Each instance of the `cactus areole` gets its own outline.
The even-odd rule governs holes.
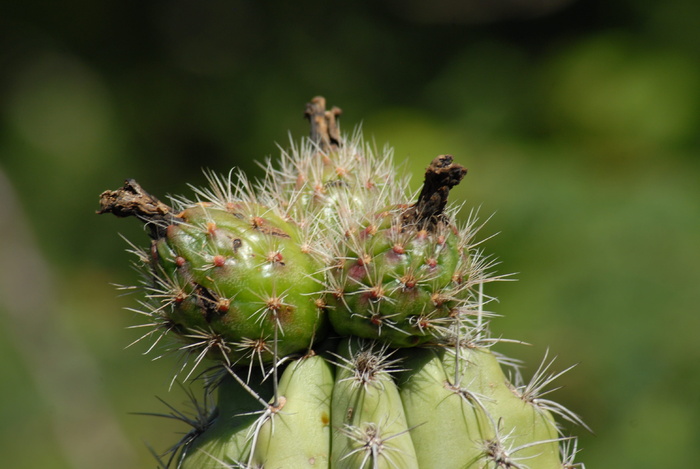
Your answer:
[[[140,219],[151,239],[149,247],[130,246],[143,275],[138,313],[147,318],[143,337],[151,346],[181,353],[185,378],[205,379],[205,401],[215,393],[216,407],[198,406],[196,416],[180,418],[193,428],[158,460],[162,468],[357,468],[378,469],[513,468],[546,469],[578,467],[576,439],[566,435],[562,421],[584,425],[577,414],[544,397],[552,380],[563,373],[547,374],[551,363],[545,360],[528,384],[523,381],[516,362],[490,350],[501,340],[490,336],[484,284],[504,278],[493,273],[494,264],[478,247],[476,214],[458,222],[457,209],[447,198],[468,172],[449,155],[438,156],[429,164],[419,196],[411,196],[407,178],[395,169],[390,148],[380,152],[365,144],[359,131],[348,137],[338,129],[339,108],[326,109],[325,100],[319,96],[307,104],[305,115],[311,125],[311,134],[265,165],[265,178],[254,182],[233,171],[224,176],[208,172],[209,188],[194,189],[194,198],[175,198],[167,205],[129,178],[120,189],[101,193],[99,212]],[[205,361],[209,365],[203,373],[192,375]],[[510,367],[508,379],[501,368]]]

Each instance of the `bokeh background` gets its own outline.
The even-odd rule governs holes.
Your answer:
[[[581,459],[590,468],[695,467],[700,456],[700,4],[694,0],[463,0],[346,2],[65,0],[60,2],[3,1],[0,12],[0,464],[5,468],[106,469],[156,467],[149,448],[163,452],[187,428],[172,421],[132,413],[169,411],[155,396],[179,406],[186,398],[179,388],[168,390],[176,360],[143,355],[146,344],[124,347],[139,336],[137,316],[123,309],[135,306],[136,298],[120,296],[112,284],[134,284],[137,280],[119,233],[138,244],[148,243],[136,221],[94,215],[101,190],[118,188],[126,177],[134,178],[155,195],[191,193],[186,183],[203,184],[202,167],[225,172],[233,165],[259,176],[254,160],[262,160],[308,132],[302,114],[305,102],[319,93],[345,110],[340,124],[348,131],[361,124],[368,138],[395,146],[397,160],[407,160],[417,188],[426,164],[437,154],[452,153],[470,172],[453,196],[491,219],[481,235],[498,234],[484,245],[501,260],[500,273],[515,272],[518,280],[489,287],[501,299],[492,309],[505,316],[492,323],[496,334],[529,342],[532,346],[501,345],[498,350],[525,360],[531,375],[548,347],[558,369],[580,364],[559,380],[563,388],[551,395],[583,417],[596,435],[579,428]]]

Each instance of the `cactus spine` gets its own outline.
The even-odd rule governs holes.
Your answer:
[[[133,248],[144,273],[145,298],[137,311],[148,318],[146,338],[175,337],[173,349],[193,359],[187,377],[206,359],[215,363],[206,374],[208,392],[218,389],[217,409],[198,418],[194,429],[170,451],[170,459],[161,466],[188,469],[213,468],[464,468],[517,468],[544,469],[584,467],[573,460],[577,449],[574,439],[563,436],[555,417],[581,424],[579,417],[555,402],[541,398],[552,380],[562,373],[544,376],[552,362],[542,365],[530,384],[508,381],[500,366],[510,362],[489,349],[500,340],[489,337],[490,314],[484,311],[484,284],[503,278],[492,274],[493,263],[476,247],[477,217],[460,224],[455,217],[459,208],[448,203],[449,192],[467,173],[449,154],[435,158],[427,169],[423,187],[417,197],[409,195],[407,180],[395,169],[390,149],[379,153],[364,143],[359,132],[348,139],[338,129],[339,108],[326,111],[324,98],[316,98],[306,106],[312,136],[295,145],[276,162],[267,161],[265,179],[252,184],[243,174],[209,175],[210,188],[195,190],[195,199],[175,199],[171,208],[129,179],[121,189],[102,193],[100,213],[139,217],[149,227],[151,249]]]

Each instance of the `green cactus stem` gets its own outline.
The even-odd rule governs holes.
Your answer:
[[[331,467],[342,469],[369,468],[386,469],[399,467],[406,469],[419,468],[398,388],[390,373],[397,371],[397,362],[391,360],[391,354],[386,347],[379,346],[374,342],[358,339],[346,339],[338,345],[337,372],[332,401],[332,422],[333,428],[331,452]]]
[[[260,429],[252,457],[252,462],[263,467],[296,468],[308,468],[329,467],[329,450],[331,443],[331,396],[333,388],[333,370],[331,364],[321,356],[312,355],[298,359],[287,365],[280,379],[278,392],[280,405]]]
[[[416,425],[411,436],[422,444],[416,446],[421,468],[502,467],[517,467],[521,462],[529,467],[560,469],[559,448],[559,437],[554,419],[546,409],[538,408],[520,397],[506,378],[497,359],[487,348],[463,348],[459,359],[452,349],[410,350],[410,359],[405,362],[406,370],[398,381],[409,425]]]
[[[565,435],[560,420],[585,426],[578,416],[548,397],[550,383],[566,371],[551,374],[547,356],[527,385],[517,372],[509,381],[501,368],[514,363],[491,349],[504,339],[491,337],[486,284],[506,278],[493,272],[495,264],[475,239],[481,226],[473,212],[466,221],[457,221],[458,205],[448,200],[451,189],[461,182],[468,171],[447,154],[431,160],[418,198],[410,192],[407,177],[395,169],[392,152],[366,145],[359,130],[349,137],[339,131],[340,108],[326,109],[325,99],[316,97],[307,105],[305,115],[311,125],[311,136],[283,152],[279,161],[264,164],[265,178],[252,183],[242,173],[208,174],[209,187],[195,190],[194,199],[174,198],[171,208],[128,179],[122,188],[102,193],[100,213],[137,218],[148,228],[149,248],[130,247],[143,274],[141,306],[131,309],[147,318],[143,339],[153,338],[153,348],[171,338],[168,348],[185,356],[184,370],[193,361],[185,380],[203,363],[209,364],[202,374],[208,393],[218,392],[216,409],[185,420],[193,427],[168,453],[162,468],[193,469],[570,469],[584,466],[573,461],[578,451],[576,440]]]

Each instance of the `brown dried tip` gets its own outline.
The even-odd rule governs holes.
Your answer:
[[[324,97],[318,96],[307,103],[304,115],[310,122],[310,137],[312,141],[318,144],[322,152],[327,153],[337,150],[341,146],[339,129],[337,125],[337,119],[343,111],[339,108],[334,106],[331,110],[326,111],[326,101]]]
[[[403,226],[415,226],[421,229],[432,231],[441,223],[445,221],[443,212],[447,202],[450,189],[459,184],[466,174],[468,170],[460,165],[453,162],[453,155],[441,155],[434,159],[426,170],[424,182],[418,201],[406,210],[403,215]]]
[[[104,191],[100,196],[100,209],[97,214],[111,213],[118,217],[136,216],[150,228],[150,236],[154,239],[159,239],[165,235],[164,231],[167,226],[176,222],[178,218],[172,213],[172,209],[147,192],[133,179],[127,179],[123,187],[113,191]]]

